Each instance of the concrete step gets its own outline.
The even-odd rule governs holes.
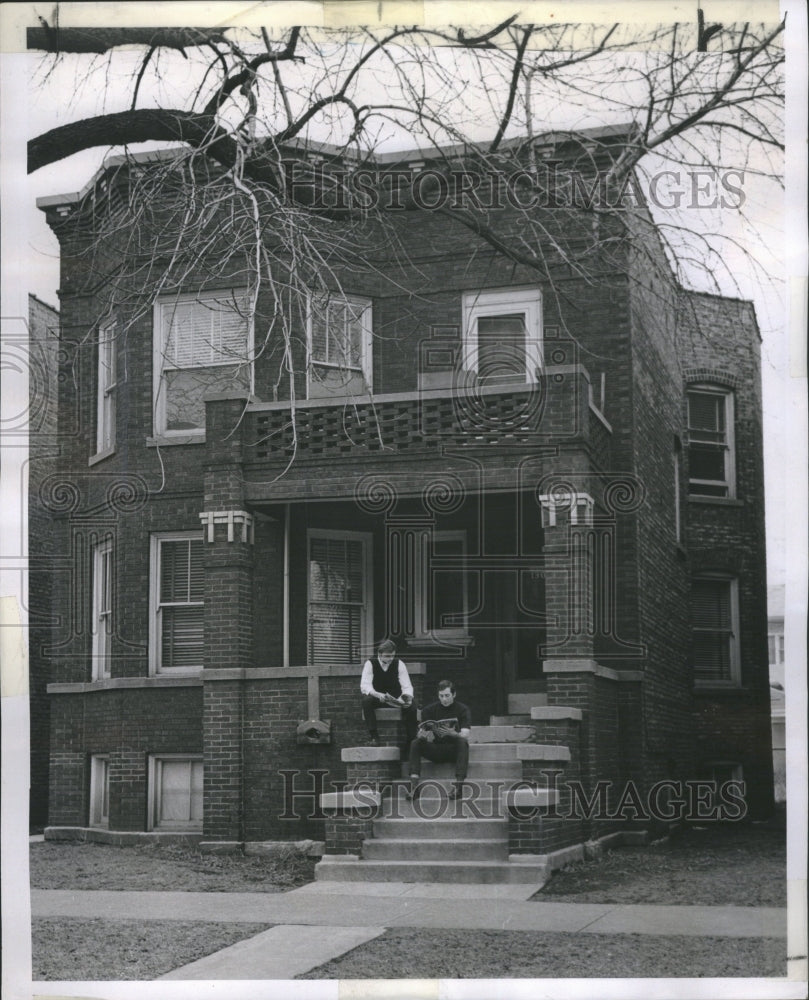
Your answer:
[[[380,819],[406,819],[427,821],[477,819],[489,820],[505,817],[507,812],[502,802],[504,790],[513,784],[511,779],[500,780],[494,779],[491,785],[486,780],[464,785],[464,800],[449,800],[447,794],[453,782],[443,779],[430,779],[423,783],[417,802],[408,801],[404,795],[407,784],[398,785],[382,801]]]
[[[476,726],[471,729],[469,743],[499,743],[522,742],[530,739],[536,734],[533,726],[527,725],[525,726]]]
[[[456,838],[472,839],[477,838],[507,842],[508,836],[508,827],[506,819],[468,819],[458,818],[427,820],[418,818],[376,819],[373,827],[375,839],[445,839],[452,840]]]
[[[534,707],[547,705],[547,694],[535,692],[533,693],[512,693],[507,695],[507,710],[509,714],[530,714],[532,708]]]
[[[511,715],[494,716],[490,716],[489,724],[492,726],[508,726],[531,725],[532,721],[530,714],[509,714]]]
[[[542,885],[548,874],[546,866],[539,864],[513,864],[507,861],[374,861],[362,860],[335,855],[325,855],[315,869],[316,879],[328,881],[408,882],[509,884],[522,883]]]
[[[467,776],[469,780],[489,778],[510,778],[518,781],[522,776],[522,768],[519,760],[488,761],[470,760]],[[454,779],[455,773],[455,765],[450,762],[444,762],[438,763],[422,759],[420,773],[422,779],[431,778],[445,778],[449,780]],[[406,773],[409,778],[409,765]]]
[[[362,857],[367,860],[396,861],[410,860],[415,861],[453,860],[460,861],[506,861],[508,853],[508,841],[503,839],[457,838],[453,840],[435,838],[405,839],[365,839],[362,848]]]

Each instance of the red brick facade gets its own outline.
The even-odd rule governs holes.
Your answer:
[[[315,810],[315,793],[347,778],[339,749],[365,740],[359,695],[361,661],[310,664],[311,621],[308,531],[357,532],[369,539],[365,631],[374,641],[393,632],[405,661],[426,664],[414,677],[420,704],[433,699],[438,679],[450,677],[478,725],[505,711],[508,693],[533,690],[553,705],[582,709],[582,724],[558,723],[559,736],[576,742],[573,770],[588,789],[603,779],[646,787],[660,778],[687,779],[720,762],[742,765],[751,812],[766,813],[771,801],[758,335],[749,304],[684,292],[662,266],[655,235],[631,232],[596,259],[597,280],[584,280],[551,256],[547,277],[503,257],[436,213],[402,212],[394,221],[399,244],[395,257],[383,251],[343,281],[346,291],[373,299],[374,404],[301,402],[297,408],[297,451],[291,456],[291,417],[270,349],[255,362],[255,395],[208,398],[204,437],[193,443],[154,441],[152,311],[128,315],[118,351],[117,428],[114,452],[95,461],[96,332],[108,300],[95,290],[81,252],[89,236],[74,223],[81,210],[69,204],[63,217],[48,211],[62,245],[60,427],[62,450],[47,499],[58,542],[55,554],[70,564],[70,583],[57,587],[49,678],[52,691],[50,825],[88,826],[91,756],[109,754],[109,829],[148,829],[150,758],[176,754],[204,760],[202,839],[210,844],[323,837],[325,820]],[[527,286],[542,292],[544,369],[536,386],[510,386],[475,398],[444,388],[420,391],[419,371],[460,369],[463,292]],[[150,547],[160,532],[194,532],[203,539],[204,664],[194,676],[154,675],[154,580],[150,581]],[[412,590],[413,566],[395,555],[432,530],[464,533],[468,585],[465,638],[426,641],[397,601]],[[686,386],[696,381],[726,384],[734,390],[737,497],[723,504],[687,500]],[[722,692],[695,691],[690,660],[689,586],[691,575],[708,568],[738,577],[741,682]],[[88,610],[92,599],[90,548],[101,528],[114,539],[113,630],[109,680],[93,680]],[[331,723],[330,743],[299,743],[296,727],[310,717]],[[313,794],[296,819],[288,815],[290,785]],[[673,454],[679,440],[683,458],[678,498],[674,494]],[[506,234],[520,219],[506,208],[496,222]],[[270,314],[269,297],[259,298],[257,325]],[[551,723],[542,723],[539,742],[554,742]]]

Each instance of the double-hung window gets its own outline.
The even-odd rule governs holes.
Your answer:
[[[366,298],[333,294],[326,297],[312,297],[309,302],[308,329],[308,395],[312,397],[368,394],[372,389],[372,302]]]
[[[463,295],[462,308],[464,355],[464,369],[476,373],[479,385],[493,386],[535,382],[542,365],[542,302],[539,288],[508,288],[503,289],[469,292]]]
[[[733,393],[720,387],[704,386],[692,386],[688,392],[688,433],[689,491],[690,495],[729,498],[735,497],[734,415]]]
[[[319,530],[311,529],[308,536],[308,663],[313,664],[346,663],[357,660],[372,641],[371,535],[365,533]]]
[[[187,673],[202,669],[204,644],[203,625],[204,604],[203,543],[200,531],[156,535],[152,537],[151,562],[151,620],[150,657],[152,673]]]
[[[183,294],[156,301],[154,320],[154,407],[155,433],[168,436],[201,433],[205,428],[205,396],[209,393],[252,389],[252,330],[246,293],[231,290],[214,293]]]
[[[92,643],[92,677],[97,680],[110,677],[111,646],[113,625],[113,549],[111,537],[106,536],[96,540],[91,549],[92,569],[92,621],[91,625]]]
[[[149,809],[148,826],[150,830],[192,830],[201,828],[203,819],[203,755],[168,754],[149,757],[148,787],[149,791]]]
[[[98,342],[96,445],[97,454],[109,452],[115,448],[116,425],[117,352],[116,334],[117,330],[115,323],[109,323],[100,327]]]
[[[738,686],[740,682],[740,658],[738,597],[737,582],[734,578],[706,575],[693,578],[691,589],[692,651],[695,685],[700,686]]]

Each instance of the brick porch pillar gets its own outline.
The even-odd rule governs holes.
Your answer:
[[[243,762],[244,683],[241,678],[216,679],[205,675],[221,669],[250,669],[253,661],[253,517],[245,508],[242,475],[242,425],[240,421],[246,397],[219,395],[206,399],[206,457],[204,510],[200,513],[204,550],[204,690],[203,707],[204,793],[203,849],[228,851],[244,841]]]

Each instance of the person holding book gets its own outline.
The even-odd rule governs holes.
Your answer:
[[[413,689],[405,663],[397,657],[395,644],[387,638],[378,645],[376,655],[365,662],[360,682],[363,716],[368,729],[370,746],[380,746],[376,718],[376,709],[383,707],[401,707],[408,747],[415,737],[418,723]]]
[[[469,749],[468,741],[471,725],[471,716],[468,707],[455,699],[456,689],[450,680],[441,680],[438,685],[438,701],[422,708],[421,721],[416,737],[410,745],[409,764],[411,786],[407,796],[409,800],[418,796],[418,786],[422,757],[435,762],[455,762],[455,782],[449,792],[449,799],[457,799],[461,793],[468,767]]]

